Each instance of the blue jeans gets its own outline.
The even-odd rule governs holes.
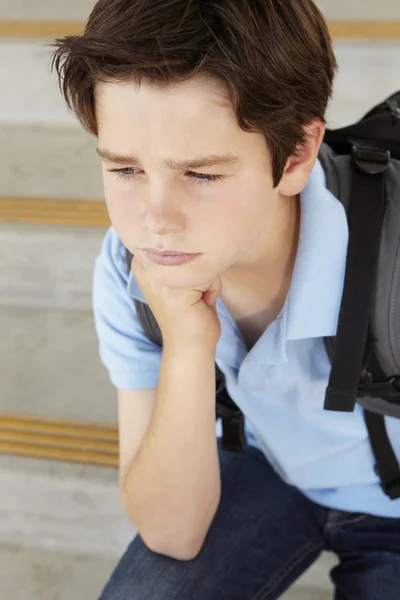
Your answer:
[[[179,561],[150,551],[137,534],[116,567],[99,600],[272,600],[278,598],[317,558],[323,550],[335,551],[341,563],[333,569],[330,574],[335,587],[335,600],[400,600],[400,519],[382,518],[328,509],[310,501],[295,488],[286,484],[274,471],[260,451],[248,446],[241,455],[223,451],[218,440],[222,483],[221,501],[201,551],[192,561]]]

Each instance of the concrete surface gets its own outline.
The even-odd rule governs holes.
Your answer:
[[[2,485],[0,500],[0,600],[92,600],[96,600],[119,558],[137,532],[123,510],[117,485],[117,471],[113,469],[13,457],[0,456],[0,469]]]
[[[86,19],[95,4],[95,0],[51,0],[34,0],[0,0],[0,19],[21,19],[23,14],[23,19],[52,20],[60,19],[71,20],[77,20]],[[379,4],[374,0],[334,0],[316,0],[316,4],[319,6],[326,18],[335,19],[389,19],[400,18],[400,6],[397,0],[385,0]]]
[[[136,530],[124,511],[120,497],[118,485],[118,473],[116,469],[23,458],[0,456],[2,491],[0,498],[0,542],[7,547],[17,543],[22,547],[101,556],[115,558],[121,555],[136,534]]]
[[[1,383],[0,412],[36,414],[41,416],[104,423],[117,423],[117,405],[116,392],[109,380],[108,373],[99,360],[97,342],[91,311],[64,311],[55,309],[49,310],[29,308],[0,307],[0,377]]]
[[[0,19],[33,20],[81,20],[86,19],[96,2],[96,0],[35,0],[33,3],[32,0],[0,0]]]
[[[17,541],[17,545],[0,545],[0,577],[1,581],[0,600],[97,600],[106,582],[106,573],[111,573],[117,561],[113,558],[78,553],[73,553],[33,548],[22,548]],[[298,596],[299,600],[304,597]]]
[[[33,123],[17,124],[8,122],[0,124],[0,195],[4,196],[45,197],[71,199],[103,199],[103,192],[100,160],[95,151],[98,140],[77,126],[63,125],[52,125],[48,123]]]
[[[102,242],[107,229],[78,227],[0,224],[0,305],[7,306],[48,307],[92,310],[92,285],[94,262],[100,251]]]
[[[315,2],[327,19],[350,20],[375,20],[400,19],[400,5],[398,0],[384,0],[380,3],[375,0],[315,0]]]

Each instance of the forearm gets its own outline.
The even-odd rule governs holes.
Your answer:
[[[183,348],[179,350],[165,346],[163,353],[155,406],[150,424],[139,450],[127,473],[123,488],[124,505],[143,538],[153,548],[160,552],[189,550],[202,543],[217,509],[220,496],[220,474],[215,427],[215,354],[196,348]]]

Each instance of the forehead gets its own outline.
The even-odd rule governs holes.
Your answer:
[[[173,127],[200,128],[213,128],[217,126],[218,130],[234,130],[238,128],[237,120],[225,89],[222,85],[204,77],[197,76],[184,82],[171,84],[163,87],[143,81],[139,86],[133,82],[120,83],[112,82],[107,83],[101,82],[97,83],[95,89],[96,117],[99,129],[110,126],[115,127],[123,120],[125,127],[130,125],[138,131],[146,128],[149,133],[153,130],[162,132]]]
[[[255,158],[265,158],[266,152],[265,139],[261,134],[245,131],[240,128],[227,91],[221,83],[198,76],[183,82],[161,87],[143,81],[139,87],[135,82],[119,83],[98,83],[95,90],[96,110],[99,146],[120,154],[134,154],[142,159],[181,160],[185,158],[209,155],[231,154],[251,160]]]

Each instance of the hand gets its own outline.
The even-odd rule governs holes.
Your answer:
[[[188,345],[202,346],[210,350],[214,351],[221,334],[221,327],[216,309],[216,300],[221,292],[222,284],[219,276],[206,284],[192,289],[172,289],[161,285],[149,278],[147,273],[138,257],[134,256],[131,266],[132,272],[156,319],[162,333],[164,346],[166,344],[184,347]]]

